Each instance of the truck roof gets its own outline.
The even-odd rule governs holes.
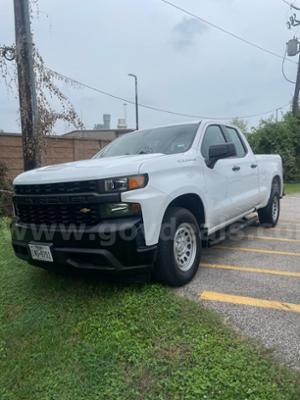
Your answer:
[[[226,125],[233,125],[229,123],[228,124],[228,120],[211,119],[205,118],[207,119],[196,120],[188,121],[184,121],[177,123],[165,124],[161,125],[157,125],[152,127],[140,129],[141,130],[152,129],[159,128],[176,126],[185,125],[190,125],[204,123],[212,123]]]

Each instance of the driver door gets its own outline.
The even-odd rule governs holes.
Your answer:
[[[217,226],[229,220],[231,215],[232,201],[229,195],[228,190],[229,179],[231,175],[232,161],[231,159],[224,159],[218,160],[214,167],[215,168],[209,168],[206,163],[208,159],[209,151],[209,147],[215,145],[225,144],[226,140],[222,130],[219,125],[214,124],[207,127],[204,134],[201,146],[201,154],[204,159],[204,182],[208,200],[209,198],[209,213],[208,217],[209,221],[209,229]]]

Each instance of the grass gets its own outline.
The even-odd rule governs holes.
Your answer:
[[[300,398],[300,387],[298,378],[292,373],[274,363],[266,352],[242,339],[221,323],[217,316],[194,303],[178,297],[171,291],[156,284],[139,285],[104,283],[97,280],[57,276],[29,266],[14,257],[10,247],[8,230],[3,219],[0,231],[0,400],[39,400],[156,399],[255,400],[295,400]]]
[[[285,184],[285,193],[288,194],[296,193],[300,192],[300,183],[296,183],[298,184]]]

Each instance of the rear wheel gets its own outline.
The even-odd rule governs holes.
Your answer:
[[[199,265],[201,253],[201,238],[199,226],[193,214],[186,209],[173,207],[167,211],[163,221],[158,249],[158,255],[154,270],[154,277],[161,282],[173,286],[181,286],[189,282],[194,276],[197,271]]]
[[[271,194],[269,201],[266,207],[263,208],[259,210],[258,211],[259,220],[261,224],[267,227],[275,227],[277,224],[279,219],[280,213],[280,185],[278,181],[277,180],[273,182]]]

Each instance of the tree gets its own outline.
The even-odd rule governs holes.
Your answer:
[[[231,120],[233,121],[230,121],[231,124],[237,127],[241,130],[242,133],[247,134],[248,130],[248,123],[242,119],[238,117],[236,117]]]
[[[36,99],[38,112],[36,113],[37,117],[36,132],[32,140],[23,140],[24,165],[29,164],[24,161],[31,158],[34,162],[36,158],[27,156],[34,153],[39,149],[42,149],[44,144],[43,137],[48,134],[52,133],[54,126],[58,120],[62,120],[80,129],[83,125],[71,102],[64,94],[60,88],[58,82],[63,80],[55,74],[55,72],[46,67],[42,58],[38,51],[37,47],[33,44],[32,54],[33,62],[34,77],[33,81],[36,88]],[[5,81],[11,93],[15,95],[18,91],[17,73],[16,64],[11,61],[20,60],[20,42],[17,50],[15,45],[11,46],[0,46],[0,74]],[[30,0],[30,4],[31,10],[30,14],[32,20],[33,11],[32,6],[37,4],[37,0]],[[22,113],[22,123],[24,122],[24,118],[25,113]],[[69,80],[64,80],[67,84],[70,84]],[[23,83],[29,80],[23,79]],[[56,103],[56,107],[52,106]],[[22,76],[19,70],[19,75]]]
[[[255,153],[260,154],[269,154],[273,153],[278,154],[282,157],[284,169],[284,176],[286,181],[293,182],[300,182],[300,122],[298,118],[293,117],[291,113],[284,114],[283,121],[276,122],[272,119],[262,120],[257,128],[253,129],[251,134],[247,136],[250,143]]]

